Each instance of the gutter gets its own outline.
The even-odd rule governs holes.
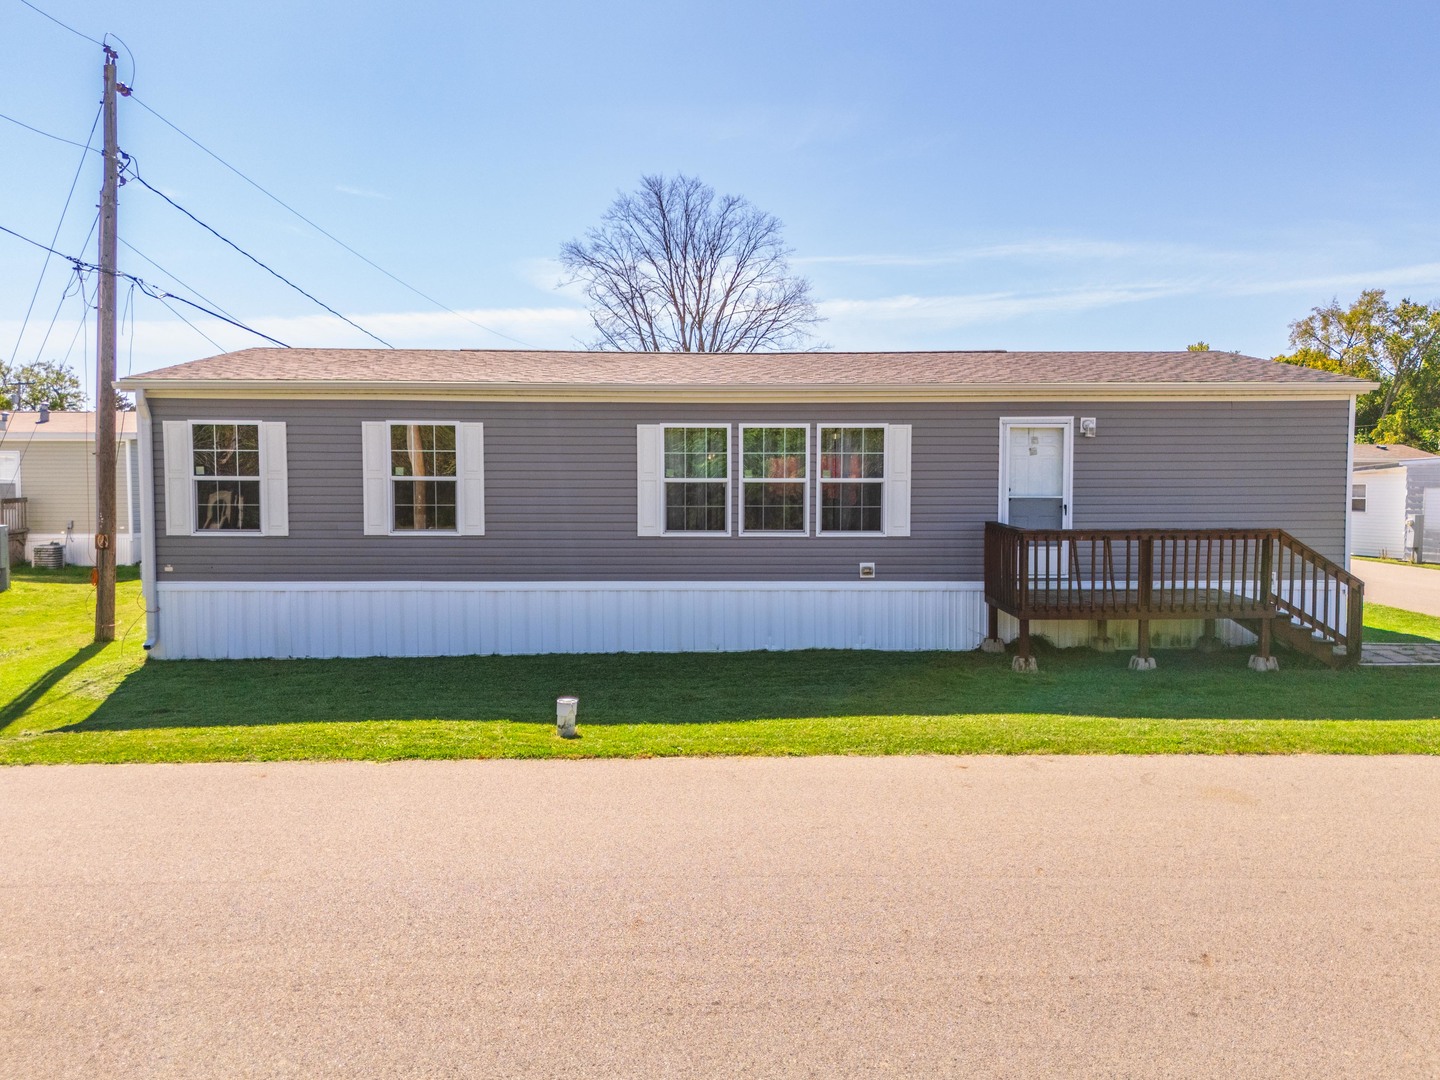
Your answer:
[[[146,637],[143,647],[148,653],[158,642],[160,626],[156,580],[157,576],[153,441],[151,416],[144,390],[136,388],[135,393],[136,412],[138,420],[139,470],[141,498],[141,571],[142,593],[146,618]]]
[[[1335,382],[1200,382],[921,384],[711,384],[434,382],[369,380],[179,379],[149,379],[142,376],[119,381],[120,389],[150,392],[156,396],[234,398],[420,398],[537,401],[684,401],[752,402],[775,401],[1013,401],[1132,400],[1347,399],[1378,388],[1377,383],[1348,378]]]

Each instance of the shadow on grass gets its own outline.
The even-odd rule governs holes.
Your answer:
[[[0,709],[0,731],[20,718],[54,688],[63,679],[99,653],[105,646],[99,643],[91,643],[78,650],[65,660],[46,671]]]
[[[772,719],[882,716],[1045,715],[1172,719],[1349,719],[1406,720],[1435,718],[1440,696],[1440,669],[1331,670],[1295,654],[1283,654],[1278,674],[1249,672],[1246,649],[1203,655],[1184,650],[1159,651],[1156,672],[1130,672],[1127,655],[1040,648],[1038,675],[1018,675],[1009,670],[1010,657],[972,653],[899,653],[816,651],[782,653],[642,654],[339,660],[149,662],[124,680],[91,716],[61,732],[370,721],[505,721],[553,725],[555,697],[569,693],[581,697],[581,724],[695,724]]]

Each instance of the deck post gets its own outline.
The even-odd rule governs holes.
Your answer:
[[[1156,666],[1155,660],[1150,654],[1149,620],[1143,618],[1138,620],[1137,635],[1137,654],[1131,658],[1129,665],[1131,670],[1154,670]]]
[[[1022,618],[1019,621],[1018,651],[1012,662],[1012,670],[1018,672],[1033,673],[1039,669],[1035,658],[1032,654],[1028,619]]]
[[[1217,619],[1207,617],[1204,621],[1202,635],[1195,643],[1196,650],[1205,653],[1215,652],[1224,647],[1218,638],[1217,631]]]
[[[998,626],[999,610],[995,604],[988,604],[987,634],[980,647],[983,652],[990,653],[1004,653],[1004,644],[1000,639]]]
[[[1271,653],[1272,642],[1271,619],[1267,614],[1260,619],[1259,650],[1257,654],[1250,657],[1249,666],[1251,670],[1260,671],[1278,671],[1278,660]]]
[[[1098,652],[1107,653],[1115,651],[1115,643],[1108,633],[1108,620],[1099,618],[1096,622],[1096,631],[1091,643],[1093,648]]]
[[[1345,639],[1345,658],[1348,665],[1358,665],[1361,659],[1363,630],[1363,585],[1350,585],[1347,601],[1347,617]]]

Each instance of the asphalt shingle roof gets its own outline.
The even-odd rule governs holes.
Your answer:
[[[489,386],[740,387],[869,386],[916,387],[1111,384],[1225,384],[1366,387],[1362,382],[1332,373],[1226,352],[827,352],[728,354],[636,353],[518,350],[420,350],[257,348],[233,352],[159,369],[125,380],[123,385],[184,384],[188,382],[287,382],[319,384],[382,383]]]

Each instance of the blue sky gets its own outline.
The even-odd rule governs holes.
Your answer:
[[[1435,123],[1440,5],[1428,3],[752,3],[300,4],[253,0],[243,5],[35,1],[84,33],[117,33],[134,52],[136,96],[386,269],[476,320],[530,346],[571,347],[588,332],[577,293],[555,288],[557,247],[595,222],[615,193],[648,172],[690,172],[777,215],[822,307],[821,340],[841,348],[1177,348],[1197,339],[1266,356],[1284,350],[1288,323],[1317,304],[1373,286],[1426,301],[1440,299],[1440,128]],[[121,107],[121,142],[150,182],[317,296],[398,345],[471,347],[516,345],[436,309],[291,217],[130,101]],[[132,183],[122,191],[121,238],[242,320],[294,344],[362,345],[364,340]],[[98,104],[99,51],[13,0],[0,0],[0,113],[83,142]],[[82,152],[0,121],[0,224],[49,241]],[[138,370],[215,351],[155,301],[137,296],[120,363]],[[60,358],[79,327],[80,298],[61,301],[69,267],[52,259],[17,359]],[[9,360],[44,257],[0,235],[0,355]],[[100,162],[91,154],[56,246],[77,252],[93,219]],[[121,268],[191,296],[166,274],[123,248]],[[199,327],[227,349],[255,339],[199,318]],[[84,364],[85,330],[69,359]],[[58,303],[56,330],[40,343]]]

